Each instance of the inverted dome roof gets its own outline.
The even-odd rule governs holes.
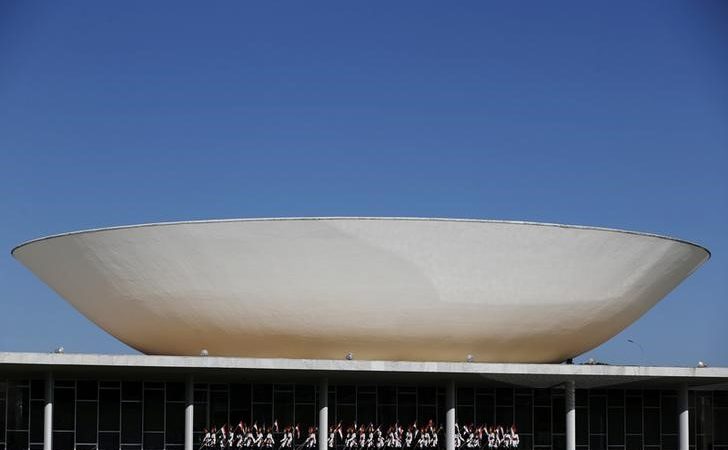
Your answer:
[[[204,347],[211,355],[340,359],[349,351],[358,359],[463,361],[469,353],[479,362],[558,362],[582,353],[609,339],[645,313],[709,257],[707,249],[684,241],[648,234],[597,228],[534,223],[451,219],[373,218],[281,218],[164,223],[100,229],[63,234],[31,241],[14,248],[13,255],[93,322],[132,347],[149,354],[197,355]]]

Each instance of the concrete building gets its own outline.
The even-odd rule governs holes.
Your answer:
[[[432,421],[442,425],[442,449],[455,450],[455,424],[516,424],[523,449],[728,449],[728,369],[559,364],[604,342],[635,321],[710,257],[706,249],[685,241],[648,234],[595,228],[533,223],[443,219],[368,218],[303,218],[299,219],[260,219],[154,224],[74,232],[30,241],[13,249],[13,255],[93,322],[146,355],[101,355],[0,353],[0,450],[185,449],[199,446],[202,428],[225,423],[294,424],[319,427],[318,449],[325,450],[329,423],[384,424]]]

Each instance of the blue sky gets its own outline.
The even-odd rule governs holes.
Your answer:
[[[701,243],[714,253],[710,261],[634,325],[600,347],[582,356],[609,362],[693,365],[699,360],[728,367],[728,26],[728,5],[721,1],[585,2],[212,2],[0,2],[0,351],[50,351],[59,344],[72,352],[120,353],[133,351],[91,324],[10,256],[10,248],[30,238],[77,229],[158,221],[217,218],[326,215],[423,216],[529,220],[612,227],[671,235]]]

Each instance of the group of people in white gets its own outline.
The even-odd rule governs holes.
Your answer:
[[[436,426],[431,419],[427,424],[418,426],[417,422],[405,427],[398,423],[392,424],[384,430],[382,426],[355,424],[345,427],[340,423],[329,428],[327,435],[327,447],[331,449],[341,448],[349,450],[418,449],[438,449],[444,447],[441,427]],[[288,425],[281,428],[275,420],[272,426],[260,426],[255,422],[251,427],[241,421],[235,428],[226,424],[219,428],[204,429],[200,449],[210,450],[229,449],[312,449],[317,447],[317,427],[309,426],[304,433],[299,425]],[[455,423],[455,447],[459,449],[517,449],[521,441],[514,424],[509,427],[468,424],[461,426]]]

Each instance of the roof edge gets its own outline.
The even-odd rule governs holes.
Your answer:
[[[538,226],[587,230],[611,232],[663,239],[689,245],[704,251],[707,256],[706,261],[711,258],[712,254],[707,248],[701,245],[687,240],[665,235],[614,228],[529,221],[484,219],[460,218],[416,217],[352,216],[302,216],[298,217],[241,218],[215,219],[209,219],[178,221],[156,222],[95,228],[53,234],[29,240],[21,243],[11,249],[10,254],[15,258],[15,252],[24,247],[39,242],[56,238],[84,234],[125,229],[129,229],[149,227],[160,227],[187,224],[276,221],[304,221],[327,220],[357,220],[428,221],[461,222],[492,224],[504,224]]]

